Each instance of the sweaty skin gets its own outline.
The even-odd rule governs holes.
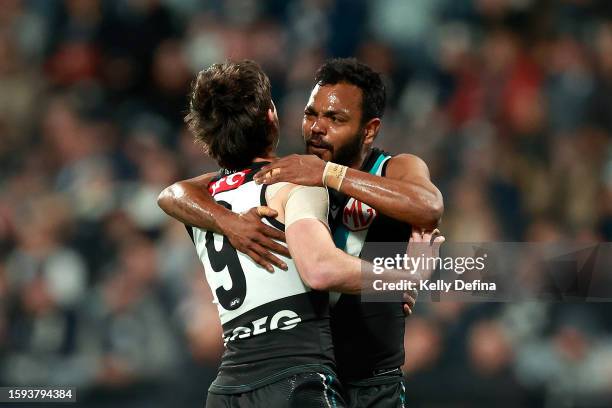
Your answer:
[[[287,184],[282,186],[271,196],[266,197],[269,206],[278,212],[277,220],[285,223],[289,219],[297,220],[286,225],[287,244],[302,280],[312,289],[352,294],[359,294],[366,288],[372,288],[373,280],[380,279],[380,275],[373,273],[373,265],[348,254],[335,246],[327,222],[328,199],[326,190]],[[386,270],[385,274],[389,281],[412,280],[417,284],[422,279],[428,279],[432,271],[423,269],[413,274],[396,270]],[[432,238],[432,234],[423,235],[416,233],[410,237],[410,243],[427,243],[427,256],[437,256],[440,244],[444,241],[444,237],[439,236]],[[408,302],[414,305],[414,299],[408,298]]]
[[[340,188],[341,192],[364,203],[386,215],[399,221],[405,222],[425,230],[431,230],[437,226],[443,211],[442,195],[429,179],[429,172],[425,163],[416,156],[408,154],[401,154],[390,159],[388,163],[385,177],[376,176],[353,168],[348,169]],[[322,176],[325,166],[325,162],[315,156],[290,155],[264,167],[255,176],[256,181],[268,184],[283,181],[312,186],[323,186]],[[273,169],[280,169],[272,174]]]
[[[246,254],[258,264],[270,272],[274,271],[273,265],[285,270],[288,266],[280,259],[274,253],[289,257],[289,252],[287,248],[275,241],[285,241],[284,233],[262,222],[260,217],[277,217],[277,212],[267,207],[261,206],[240,214],[236,214],[217,203],[208,191],[208,185],[216,173],[209,173],[190,179],[177,182],[163,190],[158,197],[158,205],[169,215],[183,223],[189,225],[223,234],[227,237],[234,248]],[[273,108],[268,110],[266,119],[269,124],[274,140],[278,141],[278,129],[279,123],[275,107],[272,101]],[[258,159],[267,161],[275,159],[274,150],[275,141],[265,157]]]
[[[436,227],[443,213],[443,202],[441,193],[431,182],[428,168],[424,161],[412,154],[400,154],[389,160],[385,177],[376,176],[359,170],[367,156],[380,129],[381,122],[380,118],[373,118],[362,124],[361,116],[362,90],[355,86],[344,82],[333,85],[315,86],[305,109],[302,130],[308,152],[317,156],[294,155],[288,156],[262,168],[255,176],[256,181],[268,184],[283,181],[312,186],[323,186],[323,173],[326,161],[332,160],[350,167],[340,188],[341,192],[362,202],[390,217],[425,230],[430,230]],[[350,146],[361,139],[361,143],[352,159],[342,163],[343,151],[352,150]]]
[[[315,86],[306,107],[303,123],[303,135],[309,153],[320,155],[291,155],[264,167],[256,176],[256,180],[270,184],[280,181],[286,181],[301,185],[322,186],[322,178],[325,162],[344,149],[357,136],[363,139],[357,154],[358,158],[347,172],[341,187],[342,192],[397,220],[409,223],[415,227],[427,231],[433,229],[440,220],[443,210],[442,196],[438,189],[432,184],[426,164],[417,156],[406,154],[398,155],[388,161],[386,177],[374,176],[358,170],[368,153],[380,128],[380,118],[373,118],[365,124],[361,124],[361,89],[349,84],[341,83],[335,85]],[[278,248],[272,239],[278,239],[275,230],[256,220],[257,214],[253,211],[239,216],[225,209],[214,201],[201,181],[196,178],[175,183],[162,192],[158,201],[160,207],[170,215],[182,221],[189,220],[192,225],[224,233],[235,248],[247,254],[259,264],[271,270],[273,265],[281,267],[282,261],[273,255],[272,251],[283,254],[285,247]],[[280,172],[271,173],[272,168],[279,168]],[[242,222],[247,215],[250,222]]]

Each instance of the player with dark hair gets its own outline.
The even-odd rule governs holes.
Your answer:
[[[292,155],[261,167],[255,177],[257,181],[272,185],[285,182],[316,187],[328,187],[332,193],[329,218],[335,244],[350,255],[361,256],[364,242],[409,242],[412,226],[429,230],[435,227],[442,214],[442,196],[430,181],[427,166],[419,157],[407,154],[392,156],[372,146],[380,128],[385,105],[385,89],[379,74],[353,59],[328,60],[316,73],[316,83],[304,112],[303,134],[309,156]],[[361,303],[359,297],[345,294],[340,297],[332,311],[333,338],[339,373],[347,389],[350,405],[357,407],[402,406],[405,398],[400,366],[404,360],[404,318],[401,303]],[[281,238],[262,226],[254,209],[237,216],[215,204],[202,188],[208,178],[202,177],[177,183],[160,194],[160,206],[168,213],[179,220],[223,233],[236,248],[248,254],[258,263],[271,269],[273,264],[286,268],[287,261],[271,255],[268,250],[287,255],[268,237]],[[258,212],[267,211],[266,215],[274,215],[273,210],[258,208]],[[421,237],[427,240],[432,236],[430,232]],[[286,237],[290,248],[292,236]],[[306,243],[312,247],[312,236]]]
[[[360,128],[343,143],[336,143],[336,148],[334,152],[334,145],[322,138],[310,138],[306,141],[308,152],[313,154],[320,153],[320,158],[327,161],[333,159],[337,162],[349,166],[363,159],[360,154],[364,148],[365,138],[368,134],[372,135],[377,132],[386,104],[386,94],[384,85],[380,76],[365,65],[354,59],[332,59],[319,68],[315,75],[315,86],[311,96],[327,90],[333,93],[342,92],[344,88],[330,87],[339,84],[350,85],[361,90],[361,101],[359,105],[361,112],[358,122]],[[314,106],[310,102],[313,101],[312,97],[305,110],[305,117],[304,126],[312,127],[308,120],[314,117]],[[347,122],[348,117],[341,112],[328,112],[329,119],[339,121],[343,123]]]
[[[315,76],[316,83],[304,112],[303,135],[309,153],[316,156],[290,156],[264,167],[256,177],[267,183],[286,181],[312,186],[325,185],[332,188],[330,218],[335,244],[353,256],[363,256],[362,249],[365,242],[408,242],[412,226],[429,229],[436,226],[442,214],[442,196],[430,180],[427,165],[415,155],[403,154],[393,156],[372,146],[380,128],[385,106],[385,89],[380,75],[367,66],[354,59],[332,59],[320,67]],[[350,406],[377,407],[396,406],[405,399],[400,367],[404,361],[404,317],[400,306],[392,303],[361,303],[359,296],[342,295],[332,309],[332,332],[340,379],[347,390]],[[341,184],[327,183],[327,175],[331,172],[339,172],[344,175]]]
[[[303,238],[293,232],[297,228],[308,228],[329,235],[327,224],[327,193],[324,188],[296,186],[288,183],[278,183],[271,188],[253,183],[253,174],[273,158],[278,135],[278,120],[271,96],[269,80],[256,63],[248,61],[215,64],[198,74],[191,91],[189,112],[185,120],[197,141],[203,144],[205,151],[223,167],[207,186],[217,203],[232,211],[239,211],[265,204],[282,214],[275,219],[267,219],[269,226],[281,229],[288,228],[289,246],[293,261],[286,258],[288,272],[271,274],[234,248],[226,237],[207,230],[191,226],[187,228],[205,268],[206,278],[212,290],[223,328],[225,350],[217,378],[209,388],[207,407],[283,406],[294,407],[344,406],[336,377],[328,310],[329,294],[315,289],[327,289],[328,284],[303,252],[297,250]],[[337,249],[329,237],[327,247],[340,254],[323,260],[326,268],[353,269],[355,277],[359,275],[359,263]]]
[[[269,79],[256,63],[251,61],[244,61],[239,63],[215,64],[198,74],[190,98],[190,107],[185,121],[196,140],[204,146],[205,152],[221,166],[228,169],[239,169],[250,165],[255,157],[263,157],[270,152],[270,149],[278,135],[271,131],[271,125],[278,127],[278,117],[271,118],[277,123],[270,124],[266,113],[271,109],[275,112],[271,94],[271,85]]]

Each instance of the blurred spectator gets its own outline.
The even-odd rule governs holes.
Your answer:
[[[385,75],[389,102],[377,144],[395,153],[412,152],[424,158],[445,197],[446,212],[441,227],[448,241],[598,242],[612,240],[612,9],[609,2],[594,0],[537,1],[531,0],[308,1],[82,0],[2,0],[0,4],[0,364],[2,384],[70,384],[78,386],[87,406],[200,406],[223,351],[219,321],[199,263],[183,227],[165,216],[155,204],[159,190],[176,180],[216,169],[183,126],[189,83],[200,69],[225,59],[255,58],[271,77],[282,129],[280,153],[304,152],[300,123],[316,69],[326,57],[355,55]],[[566,305],[534,303],[466,304],[442,302],[417,304],[417,314],[407,320],[405,368],[411,404],[425,406],[488,406],[504,398],[510,406],[608,406],[612,395],[611,325],[606,323],[607,304]],[[537,281],[527,267],[520,276]]]
[[[135,237],[131,242],[126,242],[120,250],[118,262],[108,273],[107,277],[95,290],[88,315],[96,327],[100,355],[95,378],[98,393],[105,390],[105,397],[95,394],[92,400],[104,399],[107,404],[127,404],[125,397],[126,392],[131,394],[132,403],[163,405],[166,391],[165,385],[171,380],[177,368],[179,351],[175,332],[160,301],[159,293],[159,280],[155,247],[145,237]]]

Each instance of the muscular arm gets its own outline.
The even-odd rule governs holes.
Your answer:
[[[361,201],[390,217],[424,229],[433,229],[440,220],[443,210],[442,194],[431,182],[428,168],[424,162],[416,156],[408,154],[403,154],[391,158],[388,163],[385,177],[376,176],[365,172],[353,169],[348,169],[340,189],[344,193]],[[325,162],[313,155],[291,155],[263,167],[256,176],[256,180],[269,184],[281,181],[286,181],[298,184],[312,186],[322,186],[322,178]],[[272,169],[281,169],[273,173]]]
[[[379,277],[372,272],[372,265],[346,253],[336,247],[326,224],[327,210],[327,195],[324,189],[318,188],[299,187],[296,193],[288,196],[285,203],[286,235],[288,247],[294,261],[302,279],[307,285],[316,290],[329,290],[343,293],[354,294],[361,293],[362,287],[372,287],[372,282]],[[404,279],[418,281],[422,278],[421,274],[410,274],[405,271],[391,271],[386,272],[386,278],[393,280]],[[411,239],[411,243],[415,239],[420,240],[424,238],[419,233],[414,233]],[[428,235],[425,239],[430,239],[432,235]]]
[[[416,156],[408,154],[402,154],[389,159],[386,170],[386,177],[380,177],[364,172],[349,168],[340,188],[341,192],[369,205],[387,216],[422,228],[431,229],[436,227],[443,213],[443,202],[441,192],[431,183],[428,169],[424,161]]]
[[[291,255],[302,278],[309,287],[316,290],[329,290],[344,293],[355,294],[360,292],[361,286],[361,262],[358,258],[348,255],[336,247],[326,226],[316,219],[300,219],[286,229],[287,242]]]
[[[381,275],[375,274],[371,263],[359,259],[344,252],[336,247],[326,226],[316,219],[303,219],[297,221],[286,229],[287,242],[293,259],[304,282],[313,289],[331,291],[350,294],[360,294],[364,288],[372,288],[375,280],[381,279]],[[422,253],[429,258],[438,256],[439,247],[445,238],[440,236],[432,238],[432,234],[428,234],[423,237],[419,232],[414,232],[409,243],[418,245],[418,254],[410,255],[417,257]],[[401,280],[412,281],[418,286],[419,282],[430,277],[432,270],[421,269],[412,273],[400,270],[388,269],[384,273],[384,277],[387,282],[396,282]]]
[[[284,241],[285,237],[282,232],[263,223],[260,218],[264,216],[275,217],[277,212],[267,207],[254,208],[243,214],[236,214],[216,202],[208,191],[208,185],[216,173],[208,173],[197,177],[175,183],[162,191],[158,198],[158,205],[170,216],[185,224],[216,232],[227,236],[234,248],[248,255],[258,264],[273,273],[273,264],[282,269],[287,269],[286,264],[271,252],[289,256],[287,248],[274,240]]]
[[[208,185],[216,173],[208,173],[203,175],[190,179],[177,182],[163,190],[159,195],[157,203],[167,214],[185,224],[212,231],[218,233],[223,233],[220,225],[226,217],[232,216],[233,212],[218,204],[208,192]]]

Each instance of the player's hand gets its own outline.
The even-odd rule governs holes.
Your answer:
[[[437,228],[432,230],[424,230],[417,228],[413,228],[412,230],[407,249],[407,255],[412,258],[412,257],[417,258],[422,256],[425,258],[437,258],[439,255],[439,251],[441,244],[445,241],[445,237],[441,235],[439,230]],[[415,271],[424,279],[429,279],[429,278],[433,272],[433,268],[428,269],[423,266],[419,271]],[[430,267],[434,262],[429,262]]]
[[[403,294],[403,311],[405,316],[410,316],[412,313],[415,306],[418,293],[415,289],[414,291],[408,291]]]
[[[326,162],[314,155],[302,155],[292,154],[267,165],[262,167],[259,172],[254,175],[254,180],[259,184],[273,184],[279,182],[290,182],[296,184],[307,186],[323,186],[322,178]]]
[[[273,252],[287,257],[291,257],[287,247],[280,244],[273,240],[285,241],[285,233],[262,222],[261,217],[277,217],[277,212],[269,207],[258,206],[240,214],[230,214],[219,224],[222,229],[223,234],[228,237],[229,241],[235,249],[246,254],[255,262],[270,272],[274,272],[273,265],[282,269],[287,270],[287,264],[273,254]]]
[[[424,254],[424,258],[437,258],[439,254],[440,245],[445,241],[445,237],[441,235],[439,230],[437,229],[427,231],[419,229],[413,228],[408,244],[407,253],[409,257],[420,257]],[[418,293],[417,291],[408,291],[403,294],[404,301],[403,308],[405,316],[412,314]],[[423,279],[429,279],[434,270],[423,267],[416,273]]]

